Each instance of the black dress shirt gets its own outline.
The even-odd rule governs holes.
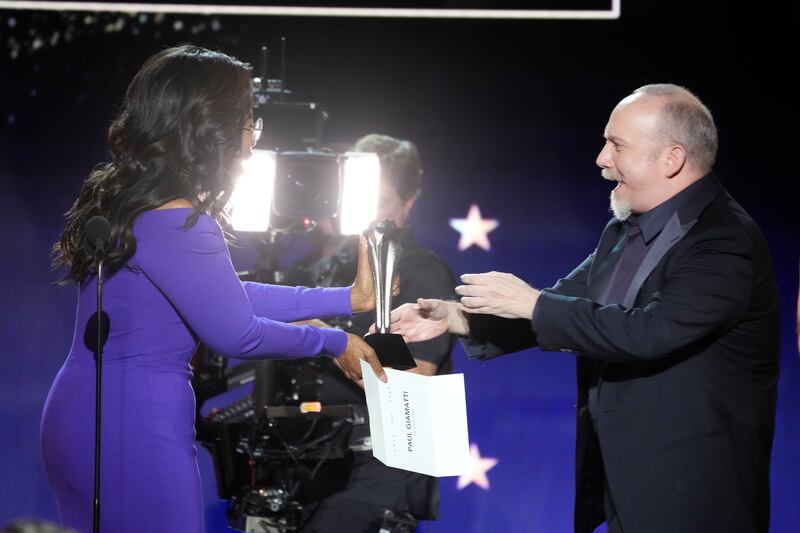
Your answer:
[[[601,305],[621,304],[635,275],[656,238],[692,192],[705,178],[697,181],[649,211],[638,215],[632,215],[626,220],[617,243],[609,256],[609,260],[616,261],[612,275],[608,279],[608,286],[599,293],[603,295],[599,301]],[[598,394],[603,375],[597,375],[589,389],[588,406],[592,419],[596,421]]]

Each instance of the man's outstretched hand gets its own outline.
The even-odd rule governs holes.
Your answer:
[[[489,272],[480,274],[463,274],[460,279],[466,284],[456,287],[456,293],[462,296],[461,301],[465,312],[480,314],[490,314],[505,318],[523,318],[531,320],[534,308],[538,300],[540,292],[512,274],[499,272]]]
[[[467,335],[469,331],[468,323],[459,303],[433,299],[425,299],[419,298],[416,304],[405,304],[392,311],[390,315],[390,327],[391,333],[401,334],[407,342],[418,342],[428,340],[448,332],[460,335]],[[374,325],[370,329],[373,334],[376,330]]]

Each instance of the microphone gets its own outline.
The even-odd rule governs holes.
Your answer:
[[[90,256],[97,258],[103,257],[108,251],[111,238],[111,226],[109,222],[105,217],[97,215],[89,219],[85,226],[86,249]]]

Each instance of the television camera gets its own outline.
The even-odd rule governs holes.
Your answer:
[[[197,399],[196,440],[212,454],[219,497],[229,500],[227,515],[231,528],[254,533],[281,533],[300,530],[318,501],[342,488],[347,479],[352,452],[370,449],[364,405],[326,403],[322,389],[337,371],[327,358],[248,361],[229,368],[227,359],[201,344],[193,359],[194,376],[192,382]],[[318,104],[290,102],[285,80],[286,39],[282,39],[280,78],[268,78],[268,49],[262,46],[259,76],[253,79],[255,115],[264,121],[264,130],[232,197],[232,223],[240,238],[250,236],[261,257],[253,269],[239,273],[241,280],[290,285],[331,286],[345,274],[354,273],[356,256],[343,247],[315,271],[295,263],[285,267],[289,239],[312,231],[320,220],[332,221],[341,235],[357,235],[376,217],[380,167],[376,154],[336,153],[324,147],[323,126],[329,116]],[[387,531],[413,531],[414,518],[389,511],[383,519]],[[204,404],[212,398],[243,392],[237,399],[203,414]],[[350,331],[354,328],[349,316],[327,321],[333,326]]]

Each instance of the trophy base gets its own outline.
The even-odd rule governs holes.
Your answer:
[[[386,333],[374,333],[363,338],[374,349],[377,354],[382,366],[394,368],[400,370],[406,370],[417,366],[405,342],[400,334]]]

